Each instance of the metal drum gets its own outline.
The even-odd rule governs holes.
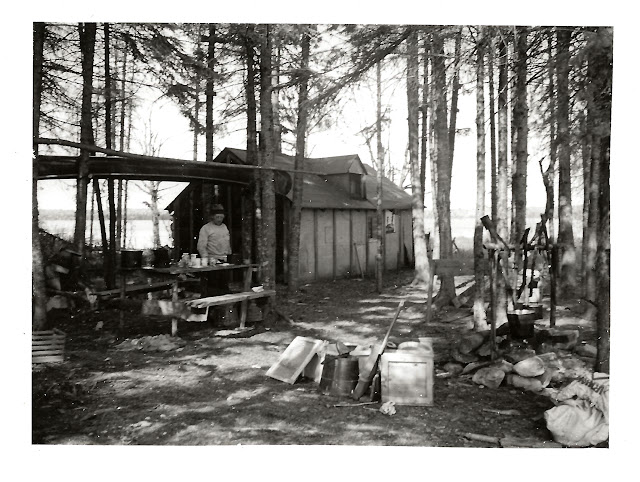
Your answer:
[[[319,389],[322,393],[337,396],[350,396],[358,381],[359,373],[358,358],[346,357],[337,358],[333,357],[326,357],[324,363]]]

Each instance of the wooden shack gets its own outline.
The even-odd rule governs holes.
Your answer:
[[[377,183],[376,170],[362,163],[358,154],[325,158],[307,158],[304,169],[318,174],[304,174],[299,264],[300,280],[332,279],[353,276],[375,274],[375,257],[377,250],[376,227],[376,195]],[[213,201],[222,203],[227,211],[225,222],[230,230],[232,251],[241,253],[241,216],[243,203],[253,195],[248,187],[226,183],[215,184],[204,181],[193,181],[166,208],[173,216],[172,230],[176,258],[186,252],[195,253],[199,229],[204,224],[203,207],[211,195]],[[382,206],[385,212],[384,245],[384,266],[388,271],[412,265],[413,255],[411,197],[388,179],[383,178],[383,195]],[[288,233],[292,194],[290,182],[276,187],[276,277],[283,282],[287,271]],[[226,148],[212,161],[218,163],[246,164],[246,150]],[[294,170],[294,157],[276,153],[274,164],[277,169]]]

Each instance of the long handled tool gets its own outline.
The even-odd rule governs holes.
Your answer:
[[[381,344],[373,347],[371,353],[365,362],[362,370],[365,375],[364,377],[359,377],[359,381],[353,391],[352,396],[353,400],[358,400],[363,396],[370,385],[377,371],[379,359],[385,348],[388,342],[391,331],[404,305],[404,300],[401,300],[398,306],[393,319]]]

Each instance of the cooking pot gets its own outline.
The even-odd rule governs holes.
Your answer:
[[[142,250],[121,250],[120,263],[121,269],[137,269],[142,267]]]

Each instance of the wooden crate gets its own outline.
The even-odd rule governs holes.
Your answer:
[[[58,362],[64,361],[64,354],[66,334],[60,330],[54,328],[53,330],[39,331],[32,332],[32,363],[36,364]]]
[[[415,405],[420,406],[425,405],[429,406],[433,404],[433,387],[434,371],[433,356],[428,353],[406,350],[397,350],[395,351],[386,351],[381,357],[381,383],[382,389],[381,394],[382,402],[391,401],[398,405]]]

